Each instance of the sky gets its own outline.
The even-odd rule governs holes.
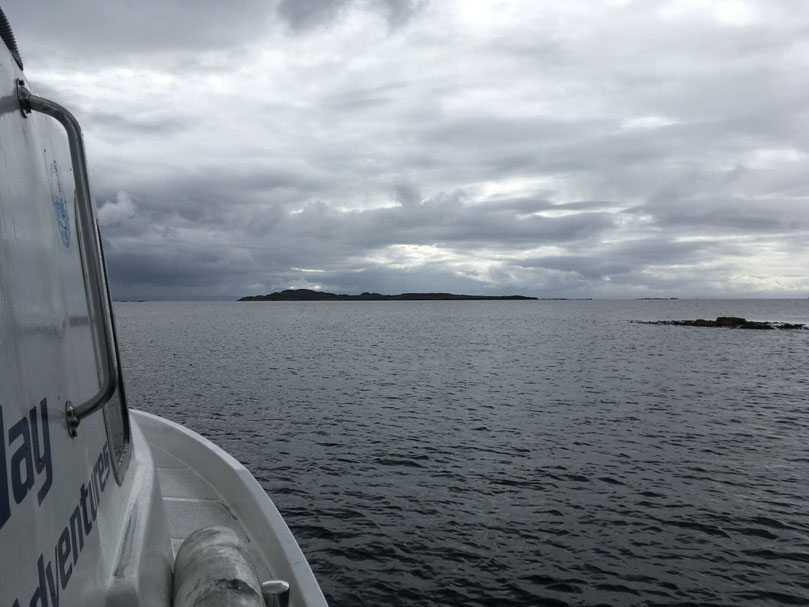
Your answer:
[[[428,0],[194,0],[77,0],[43,3],[26,0],[0,0],[14,31],[32,89],[69,107],[82,123],[113,295],[117,299],[229,299],[295,287],[342,293],[432,291],[576,298],[699,297],[808,297],[809,286],[809,3],[784,0],[604,0],[526,1]]]

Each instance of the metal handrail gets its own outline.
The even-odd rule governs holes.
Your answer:
[[[78,405],[73,405],[69,399],[66,403],[67,428],[70,435],[75,438],[80,421],[95,412],[112,397],[118,384],[118,373],[105,268],[103,262],[100,239],[94,207],[91,198],[82,133],[78,121],[67,109],[52,101],[33,95],[20,79],[17,84],[17,94],[23,116],[33,111],[45,114],[57,120],[65,129],[68,140],[75,183],[77,218],[81,256],[87,277],[86,285],[89,312],[99,360],[99,390],[89,399]]]

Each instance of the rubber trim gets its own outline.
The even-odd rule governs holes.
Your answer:
[[[0,37],[6,45],[21,71],[23,68],[23,64],[12,28],[1,7],[0,8]]]

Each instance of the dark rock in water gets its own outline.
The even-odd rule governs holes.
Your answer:
[[[767,322],[747,321],[746,319],[738,317],[718,317],[715,322],[718,327],[725,327],[751,329],[762,329],[766,330],[775,328],[773,323]]]
[[[743,325],[747,322],[746,319],[739,317],[726,317],[717,317],[715,322],[717,326],[732,327]]]
[[[781,330],[808,330],[804,324],[790,323],[781,323],[769,321],[749,321],[740,317],[717,317],[716,321],[703,319],[689,320],[653,321],[632,321],[642,324],[668,325],[685,326],[710,327],[738,328],[743,329],[768,330],[778,329]]]

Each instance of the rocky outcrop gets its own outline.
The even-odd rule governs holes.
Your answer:
[[[648,321],[632,321],[642,324],[668,325],[706,327],[717,327],[762,330],[808,330],[804,324],[784,323],[768,321],[749,321],[740,317],[728,317],[722,316],[712,320],[700,319],[690,320]]]

